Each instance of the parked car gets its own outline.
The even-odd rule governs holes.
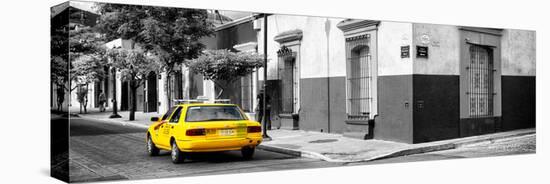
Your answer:
[[[240,150],[244,159],[252,159],[255,148],[262,142],[261,127],[260,123],[249,119],[247,115],[236,105],[232,104],[210,103],[184,103],[173,106],[161,117],[151,117],[153,122],[148,129],[146,138],[147,150],[150,156],[154,156],[158,155],[160,150],[166,150],[171,152],[171,158],[173,163],[179,163],[183,162],[188,152],[212,152],[221,151]]]

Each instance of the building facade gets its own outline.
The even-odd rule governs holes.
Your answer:
[[[371,138],[409,143],[418,143],[476,135],[535,126],[535,31],[507,29],[479,28],[458,26],[364,20],[357,20],[286,15],[269,15],[267,28],[268,72],[268,91],[274,98],[272,114],[274,125],[281,128],[336,133],[363,139]],[[258,49],[263,50],[263,27],[258,37]]]
[[[207,49],[213,50],[226,49],[235,52],[257,52],[257,35],[258,25],[254,24],[254,17],[251,13],[251,15],[216,25],[214,36],[203,39]],[[254,111],[257,105],[257,101],[256,97],[259,90],[258,85],[258,72],[254,70],[254,72],[232,83],[224,85],[224,89],[219,98],[231,100],[231,103],[239,105],[243,110],[253,118],[255,113]],[[221,89],[215,87],[212,81],[204,80],[202,82],[202,88],[197,96],[206,96],[213,100],[219,93]],[[193,95],[192,97],[197,97]]]

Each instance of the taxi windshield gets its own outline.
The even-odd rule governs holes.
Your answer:
[[[193,107],[189,107],[187,111],[186,118],[186,122],[194,122],[211,121],[215,121],[238,120],[245,120],[244,117],[236,106],[195,106]]]

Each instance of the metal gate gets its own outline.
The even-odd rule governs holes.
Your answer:
[[[469,49],[470,55],[470,61],[468,67],[466,68],[468,72],[469,86],[467,94],[469,99],[469,114],[471,118],[480,118],[489,117],[493,116],[493,100],[494,96],[493,87],[494,86],[493,77],[494,68],[493,67],[493,57],[492,48],[478,45],[471,44]]]

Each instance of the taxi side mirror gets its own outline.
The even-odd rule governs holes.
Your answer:
[[[150,121],[155,122],[159,120],[159,118],[157,117],[152,117],[151,116]]]

